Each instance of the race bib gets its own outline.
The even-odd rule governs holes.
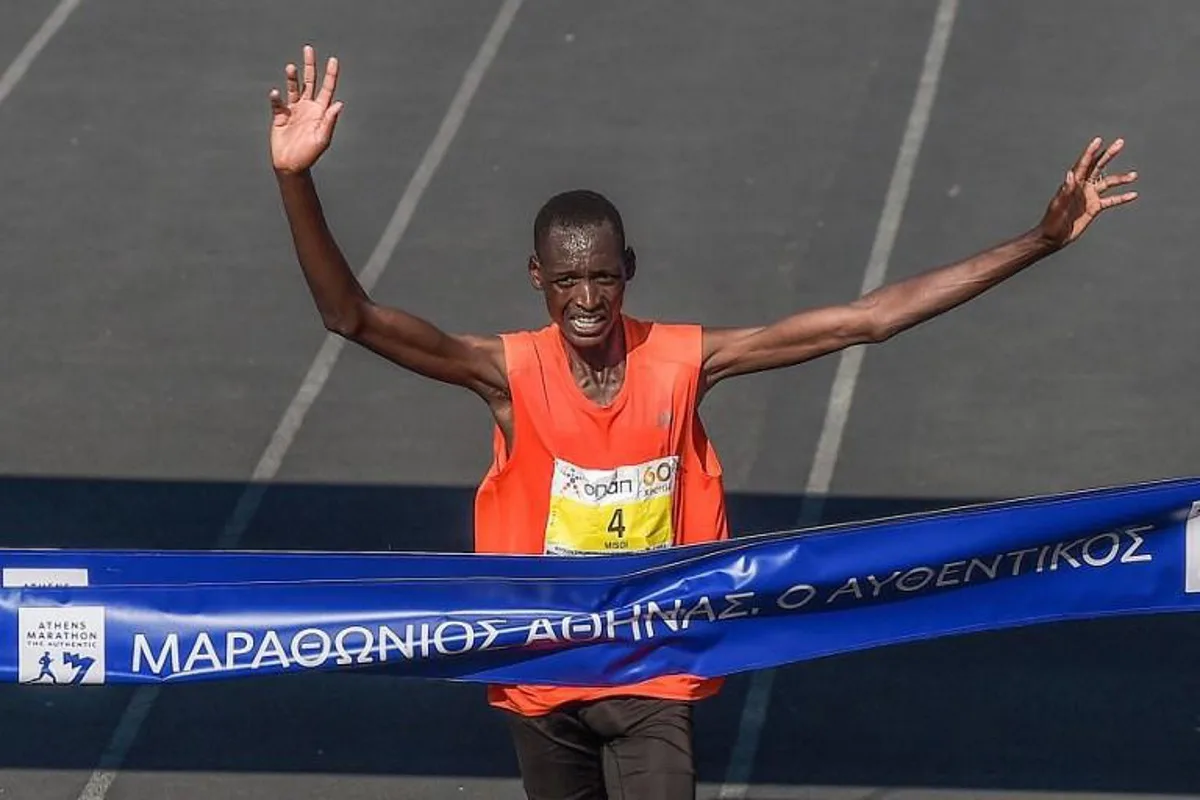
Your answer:
[[[583,469],[560,459],[555,462],[545,540],[545,553],[558,555],[569,554],[629,552],[669,547],[673,542],[673,512],[679,457],[671,456],[639,464],[605,470]]]

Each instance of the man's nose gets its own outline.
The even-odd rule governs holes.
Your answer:
[[[578,302],[584,308],[589,310],[594,308],[598,305],[601,295],[595,283],[589,280],[585,280],[581,282]]]

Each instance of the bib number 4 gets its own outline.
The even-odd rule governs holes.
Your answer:
[[[607,531],[616,534],[618,538],[623,538],[626,532],[624,517],[624,509],[618,506],[614,511],[607,527]]]
[[[671,456],[636,464],[604,469],[585,469],[561,460],[556,459],[545,534],[545,553],[560,554],[636,552],[670,546],[674,539],[673,516],[678,458]]]

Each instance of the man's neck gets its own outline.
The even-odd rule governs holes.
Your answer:
[[[563,342],[573,379],[581,391],[595,402],[605,405],[616,396],[624,382],[626,358],[626,345],[623,325],[618,324],[607,339],[595,348],[579,349],[573,346],[564,338]]]

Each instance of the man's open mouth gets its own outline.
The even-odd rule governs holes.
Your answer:
[[[577,314],[571,316],[568,321],[569,326],[573,333],[584,337],[593,336],[602,332],[606,325],[607,319],[604,315],[594,314]]]

